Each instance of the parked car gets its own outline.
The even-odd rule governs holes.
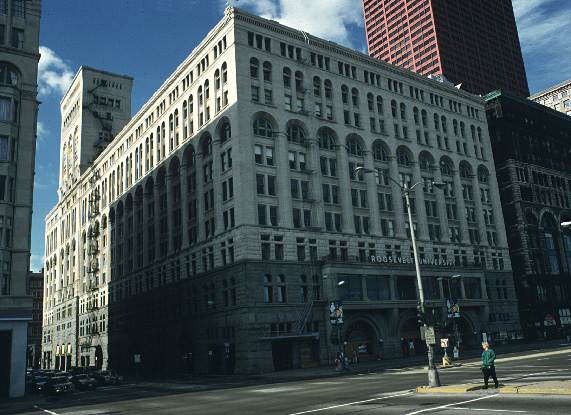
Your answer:
[[[110,370],[100,371],[90,373],[96,380],[99,385],[119,385],[123,381],[123,377],[119,375],[113,371]]]
[[[46,386],[50,379],[50,377],[42,375],[43,376],[36,376],[26,381],[26,388],[28,392],[35,393],[42,393],[45,389]]]
[[[95,388],[97,385],[97,381],[90,375],[84,373],[80,373],[72,376],[71,381],[75,386],[78,389],[84,390],[89,389]]]
[[[44,389],[44,393],[51,395],[57,395],[71,393],[75,390],[73,383],[69,381],[69,379],[65,376],[57,376],[50,378],[46,384]]]

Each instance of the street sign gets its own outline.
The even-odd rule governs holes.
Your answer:
[[[342,301],[332,301],[329,306],[330,314],[330,321],[331,325],[335,326],[344,324],[343,323],[343,305]]]
[[[448,346],[449,339],[448,338],[444,338],[440,340],[440,344],[441,348],[447,348]]]
[[[434,327],[426,327],[424,332],[425,338],[427,344],[432,345],[436,344],[436,340]]]
[[[460,306],[457,301],[456,299],[447,299],[446,302],[447,308],[448,314],[447,312],[448,318],[460,318]]]

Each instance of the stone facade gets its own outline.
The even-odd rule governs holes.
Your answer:
[[[543,105],[571,116],[571,81],[570,79],[545,90],[532,95],[529,99]]]
[[[571,118],[543,105],[497,91],[486,96],[490,133],[497,170],[518,298],[522,325],[526,338],[560,338],[571,333],[571,233],[561,228],[560,223],[571,220],[570,194],[571,184]]]
[[[474,344],[482,331],[501,337],[519,337],[520,327],[483,101],[475,96],[375,60],[367,56],[236,9],[227,9],[224,17],[76,181],[46,219],[47,303],[44,351],[60,359],[46,359],[45,366],[86,364],[95,362],[122,370],[158,372],[165,371],[255,372],[328,363],[338,349],[338,335],[365,358],[403,354],[401,338],[421,343],[415,313],[417,300],[413,266],[400,186],[420,182],[414,193],[414,219],[431,307],[441,311],[446,297],[461,298],[463,345]],[[329,303],[335,299],[345,302],[346,324],[338,332],[329,325]],[[499,281],[506,286],[506,297],[499,301],[487,291]],[[450,287],[436,279],[461,272],[463,279]],[[489,315],[502,310],[504,320],[489,322]],[[431,181],[444,181],[444,193],[432,186]],[[355,167],[363,165],[372,173],[356,174]],[[66,280],[71,297],[61,296]]]
[[[31,319],[32,299],[26,294],[26,283],[30,261],[31,224],[38,102],[37,97],[37,73],[39,57],[39,31],[41,2],[37,0],[26,1],[11,0],[0,2],[0,103],[0,301],[0,396],[18,397],[24,395],[25,383],[27,322]]]
[[[42,328],[43,314],[43,290],[44,278],[43,269],[38,272],[29,272],[27,280],[27,295],[32,297],[32,319],[28,324],[27,347],[27,367],[36,369],[41,367]]]

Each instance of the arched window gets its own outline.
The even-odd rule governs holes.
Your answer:
[[[488,183],[489,179],[489,174],[488,170],[484,166],[480,166],[478,169],[478,179],[480,183]]]
[[[295,143],[304,143],[306,138],[305,129],[304,131],[303,127],[295,123],[289,123],[287,130],[287,137],[288,141]]]
[[[400,116],[403,121],[406,121],[407,118],[406,113],[406,105],[403,103],[401,103],[400,106]]]
[[[203,89],[201,85],[198,89],[198,101],[199,109],[203,104],[204,100],[203,99]]]
[[[260,136],[268,138],[273,138],[273,129],[272,124],[267,118],[263,117],[259,117],[254,120],[253,127],[253,131],[254,135]]]
[[[209,98],[209,81],[207,78],[204,83],[204,92],[205,100],[208,100]]]
[[[445,116],[443,116],[441,117],[442,129],[444,133],[447,133],[447,120]]]
[[[303,81],[303,75],[301,71],[296,71],[295,74],[295,83],[296,91],[299,92],[304,92]]]
[[[458,136],[458,123],[456,119],[453,119],[453,131],[455,136]]]
[[[342,85],[341,87],[342,99],[343,104],[347,104],[349,103],[348,92],[349,94],[348,88],[346,85]]]
[[[432,168],[433,164],[433,160],[431,156],[427,152],[423,152],[420,154],[419,161],[419,165],[420,169],[426,171],[430,171]]]
[[[352,88],[351,94],[352,98],[352,104],[353,106],[358,108],[359,106],[359,93],[357,89],[356,88]]]
[[[417,125],[419,125],[420,121],[419,116],[419,111],[417,107],[413,107],[413,113],[414,123]]]
[[[212,155],[212,138],[207,134],[202,140],[201,150],[202,152],[202,156],[204,157]]]
[[[327,127],[323,127],[318,130],[317,136],[318,136],[319,145],[320,149],[334,151],[335,149],[336,142],[334,134],[331,129]]]
[[[360,138],[354,135],[352,135],[348,137],[347,142],[347,149],[349,153],[350,154],[356,156],[362,157],[363,155],[363,146],[361,142]]]
[[[272,66],[270,62],[268,61],[264,61],[263,66],[263,80],[266,82],[272,82]]]
[[[397,118],[398,106],[396,101],[395,100],[391,100],[391,110],[392,116],[393,118]]]
[[[6,85],[17,86],[19,82],[20,76],[20,71],[13,65],[7,62],[0,62],[0,84]]]
[[[220,137],[221,143],[225,143],[227,141],[231,139],[231,126],[229,122],[226,122],[221,126],[220,131]]]
[[[222,65],[222,84],[226,84],[228,82],[227,65],[225,61]]]
[[[188,101],[188,109],[190,114],[192,114],[194,110],[193,100],[193,96],[191,95],[190,94]]]
[[[374,97],[372,93],[368,93],[367,96],[367,103],[368,109],[370,112],[374,111]]]
[[[383,99],[381,96],[377,96],[376,100],[377,106],[377,113],[382,116],[383,114],[384,109],[383,108]]]
[[[428,127],[427,115],[427,111],[423,109],[421,112],[422,126],[426,128]]]
[[[470,128],[471,133],[471,137],[474,142],[476,141],[476,129],[474,125],[471,125]]]
[[[332,84],[330,80],[326,79],[324,82],[324,86],[325,98],[328,99],[332,99]]]
[[[319,97],[321,96],[321,81],[319,77],[318,76],[314,76],[313,81],[313,90],[314,96]]]
[[[440,129],[440,125],[439,118],[438,114],[434,114],[434,127],[437,131],[438,130]]]
[[[389,161],[389,156],[388,151],[381,141],[375,141],[373,145],[373,156],[374,160],[379,161],[385,161],[383,162]]]
[[[284,87],[289,88],[291,88],[291,70],[288,68],[286,66],[283,70],[283,77]]]
[[[460,133],[462,138],[465,138],[466,134],[465,133],[465,124],[464,122],[460,122]]]
[[[215,85],[215,89],[216,91],[220,89],[221,85],[220,72],[218,69],[215,72],[214,77]]]
[[[477,129],[477,131],[478,139],[481,144],[482,142],[482,130],[479,126]]]
[[[450,160],[448,159],[441,159],[440,163],[440,167],[442,175],[451,176],[453,175],[454,171],[453,166]]]
[[[258,79],[259,77],[259,62],[257,58],[252,57],[250,60],[250,74],[251,78]]]
[[[472,171],[470,166],[465,162],[461,162],[463,163],[460,163],[459,168],[460,177],[464,179],[470,179],[472,175]]]
[[[410,166],[412,162],[410,152],[404,147],[399,147],[397,150],[397,161],[398,165],[406,167]]]

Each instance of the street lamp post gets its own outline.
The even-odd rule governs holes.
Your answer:
[[[382,174],[387,178],[398,185],[405,198],[409,223],[410,236],[413,248],[414,261],[419,295],[419,305],[421,313],[424,313],[425,302],[424,293],[420,271],[419,257],[417,251],[416,240],[412,218],[412,214],[410,202],[410,193],[419,185],[424,183],[424,181],[418,182],[409,187],[405,184],[402,184],[390,176],[373,169],[368,169],[362,166],[358,166],[355,170],[355,174],[361,171],[364,173]],[[429,387],[436,387],[440,386],[438,371],[434,363],[434,349],[433,345],[427,342],[428,366],[428,383]],[[438,188],[442,188],[445,184],[438,182],[432,182],[432,185]],[[422,322],[424,329],[428,328],[426,322]]]

